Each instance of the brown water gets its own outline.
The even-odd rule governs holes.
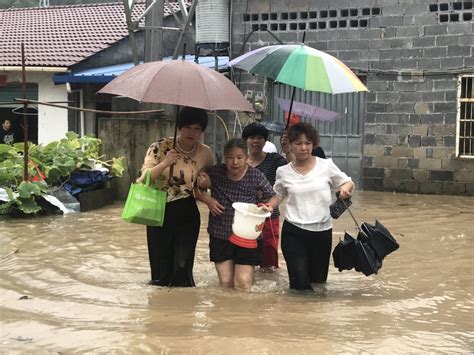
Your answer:
[[[209,261],[204,217],[195,264],[195,277],[198,287],[193,289],[159,288],[147,285],[149,274],[145,234],[142,226],[127,224],[120,219],[121,204],[87,213],[0,222],[0,317],[0,352],[73,352],[235,354],[394,353],[471,353],[474,349],[474,272],[473,261],[474,247],[473,197],[425,196],[369,192],[358,192],[354,197],[353,211],[358,218],[373,223],[375,216],[390,229],[400,244],[400,249],[387,256],[378,275],[367,277],[352,270],[340,273],[331,264],[328,284],[316,288],[315,295],[289,293],[286,269],[281,257],[281,271],[271,274],[256,273],[255,283],[250,294],[220,289],[213,266]],[[335,224],[334,247],[346,228],[355,235],[355,226],[346,212]]]

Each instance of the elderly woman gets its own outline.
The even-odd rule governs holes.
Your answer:
[[[231,240],[234,215],[234,210],[232,206],[233,202],[242,202],[254,204],[264,201],[268,201],[274,194],[272,187],[260,171],[247,165],[247,144],[241,139],[235,138],[228,141],[224,148],[224,163],[218,164],[201,174],[198,181],[199,186],[205,188],[211,188],[211,195],[205,195],[201,198],[209,207],[209,219],[208,230],[210,238],[209,244],[210,250],[210,260],[215,263],[215,267],[218,274],[220,285],[241,290],[248,290],[252,287],[254,267],[260,264],[262,255],[262,244],[259,239],[256,249],[237,244]],[[265,205],[264,210],[269,210]]]
[[[354,187],[352,180],[333,163],[331,159],[324,159],[311,155],[313,148],[319,146],[319,133],[308,123],[297,123],[291,127],[288,133],[288,138],[291,152],[294,156],[294,160],[289,164],[279,168],[276,173],[276,181],[274,187],[276,194],[268,203],[271,208],[275,208],[283,199],[287,198],[285,220],[283,224],[281,246],[287,265],[291,289],[304,290],[312,290],[311,283],[324,283],[327,279],[329,262],[332,243],[332,222],[329,210],[331,202],[331,189],[337,189],[340,193],[340,198],[345,199],[349,197]]]
[[[161,286],[171,286],[190,287],[195,286],[193,275],[193,268],[195,252],[200,226],[200,216],[194,195],[194,186],[199,172],[214,165],[214,159],[211,149],[200,142],[201,137],[207,126],[208,118],[204,110],[185,106],[180,112],[177,119],[177,126],[179,130],[175,150],[173,146],[173,138],[164,138],[152,144],[147,151],[141,171],[141,176],[138,181],[142,181],[147,170],[151,170],[151,178],[155,183],[156,187],[168,192],[164,223],[162,227],[155,227],[147,226],[148,251],[151,270],[151,279],[150,284]],[[170,169],[173,165],[173,174],[170,178]]]

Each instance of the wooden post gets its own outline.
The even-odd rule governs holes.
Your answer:
[[[23,101],[23,129],[24,151],[24,162],[23,181],[29,181],[28,166],[28,160],[29,162],[28,153],[28,126],[27,109],[28,105],[26,101]],[[21,46],[21,50],[22,72],[22,99],[26,100],[27,98],[26,75],[25,62],[24,43],[22,41]]]

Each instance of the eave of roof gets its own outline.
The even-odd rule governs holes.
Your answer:
[[[84,70],[63,74],[54,75],[53,80],[55,84],[74,83],[81,84],[89,83],[104,84],[109,82],[127,70],[133,67],[134,63],[123,63],[125,64],[120,64]],[[215,69],[215,57],[198,57],[198,64],[205,66],[211,69]],[[228,69],[228,64],[229,58],[226,56],[218,56],[218,71],[223,71]],[[186,55],[186,60],[191,61],[195,61],[195,55]],[[162,60],[167,61],[171,60],[171,57],[167,57]]]

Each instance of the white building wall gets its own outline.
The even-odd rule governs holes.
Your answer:
[[[69,110],[42,105],[38,105],[38,144],[46,144],[52,141],[59,140],[65,137],[65,134],[68,130],[68,111]],[[68,93],[67,92],[66,85],[55,85],[53,82],[51,73],[40,73],[38,80],[38,101],[47,102],[61,102],[60,105],[67,106]]]

